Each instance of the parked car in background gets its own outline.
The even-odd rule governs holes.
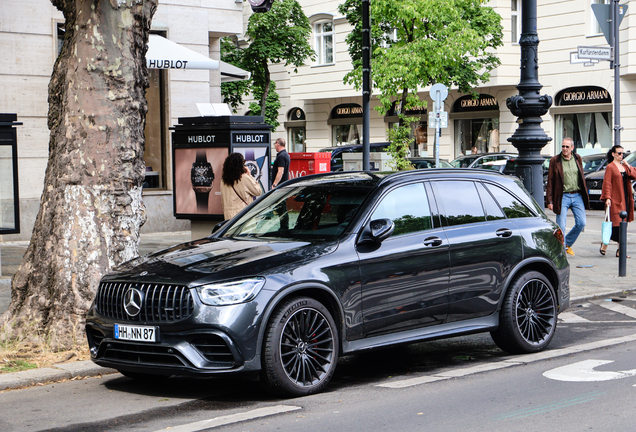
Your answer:
[[[606,156],[606,152],[601,154],[597,154],[589,155],[582,156],[582,161],[584,173],[584,176],[601,170],[605,168],[608,162]]]
[[[479,168],[492,169],[496,171],[501,171],[497,167],[504,161],[517,156],[517,154],[511,153],[488,153],[484,154],[472,154],[458,157],[449,163],[456,168]]]
[[[436,168],[436,162],[435,158],[427,157],[417,157],[413,158],[409,158],[409,160],[413,166],[417,169],[421,169]],[[440,159],[440,168],[453,168],[448,161],[444,159]]]
[[[358,145],[346,145],[321,149],[319,152],[331,152],[331,172],[342,171],[344,167],[343,156],[344,153],[362,153],[362,144]],[[370,143],[370,152],[385,152],[390,144],[389,142],[381,142],[377,143]]]
[[[91,359],[99,365],[114,368],[135,380],[174,375],[201,376],[240,374],[259,379],[270,392],[287,396],[302,396],[322,391],[332,378],[340,356],[382,347],[488,331],[497,345],[511,354],[544,351],[556,333],[557,315],[569,306],[569,265],[564,252],[562,230],[539,208],[517,178],[479,170],[429,169],[389,173],[357,172],[320,174],[292,179],[263,196],[217,230],[213,235],[129,261],[101,279],[94,302],[86,315],[86,329]]]
[[[503,166],[500,170],[503,174],[508,175],[517,175],[518,156],[515,156],[509,159],[501,161],[501,160],[490,164],[496,166]],[[542,174],[547,181],[547,175],[549,167],[550,156],[540,155],[543,159],[542,168]]]
[[[605,173],[605,169],[601,169],[586,176],[586,186],[588,190],[589,199],[591,207],[597,209],[604,209],[604,202],[599,199],[602,193],[603,181]],[[624,160],[632,166],[636,168],[636,152],[627,155]],[[634,192],[634,196],[636,197],[636,182],[632,182],[632,188]],[[635,208],[636,206],[636,199],[635,201]]]

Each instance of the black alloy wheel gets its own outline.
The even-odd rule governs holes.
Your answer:
[[[500,314],[499,328],[490,334],[494,341],[503,350],[512,353],[530,353],[544,350],[549,344],[555,333],[557,322],[557,306],[555,294],[549,281],[542,273],[531,271],[522,274],[515,279],[507,293]]]
[[[264,343],[262,381],[268,391],[285,396],[304,396],[322,391],[327,385],[334,373],[338,357],[338,336],[335,323],[329,312],[320,302],[308,297],[290,299],[278,307],[268,323]]]

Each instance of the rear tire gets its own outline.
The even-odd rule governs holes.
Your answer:
[[[330,313],[320,302],[308,297],[301,297],[288,300],[276,308],[267,326],[263,343],[263,354],[261,380],[267,391],[278,395],[295,397],[308,395],[320,392],[326,387],[335,372],[339,351],[339,339],[336,325]]]
[[[538,352],[544,350],[549,344],[554,336],[557,324],[557,305],[555,293],[548,279],[541,273],[534,271],[530,271],[521,274],[515,278],[506,295],[500,313],[499,326],[497,330],[490,333],[494,341],[502,350],[513,354]]]

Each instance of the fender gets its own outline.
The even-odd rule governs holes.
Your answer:
[[[339,349],[342,350],[342,345],[345,332],[344,326],[345,320],[343,308],[338,298],[327,285],[319,281],[303,281],[288,286],[278,291],[276,295],[270,300],[263,313],[262,319],[263,325],[260,326],[257,342],[256,351],[260,357],[262,350],[262,343],[268,322],[276,307],[281,303],[283,299],[291,295],[296,292],[309,289],[314,290],[319,290],[329,296],[337,307],[337,312],[338,316],[334,316],[334,320],[338,318],[340,325],[339,334],[340,344]]]
[[[511,271],[505,281],[503,286],[504,286],[503,292],[498,302],[497,311],[500,311],[508,290],[514,278],[523,270],[528,266],[536,263],[545,264],[551,269],[552,273],[551,277],[547,276],[550,281],[553,278],[557,280],[556,286],[553,286],[555,297],[556,295],[558,303],[560,299],[559,290],[559,283],[558,270],[551,261],[543,257],[533,257],[524,260],[517,264]]]

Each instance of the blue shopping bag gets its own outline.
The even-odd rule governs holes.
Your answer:
[[[602,243],[606,245],[608,245],[610,241],[612,230],[612,224],[610,220],[610,214],[609,207],[606,207],[605,221],[603,222],[602,223]]]

